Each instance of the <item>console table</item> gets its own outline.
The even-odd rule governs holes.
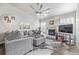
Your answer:
[[[63,44],[63,42],[67,45],[75,45],[76,43],[75,39],[76,41],[75,35],[71,34],[67,34],[59,35],[57,33],[56,38],[56,40],[61,41]]]

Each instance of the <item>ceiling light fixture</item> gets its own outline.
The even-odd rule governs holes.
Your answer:
[[[32,5],[30,6],[35,12],[37,16],[43,15],[44,17],[44,13],[46,17],[47,13],[50,9],[51,8],[44,9],[43,6],[45,5],[38,3],[35,5],[39,8],[36,8]]]

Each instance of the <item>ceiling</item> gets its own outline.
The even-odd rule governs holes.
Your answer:
[[[50,8],[50,12],[49,10],[48,15],[47,17],[52,15],[53,16],[57,15],[71,12],[76,10],[77,4],[75,3],[43,3],[44,7],[43,5],[43,9]],[[34,3],[13,3],[10,5],[12,5],[25,12],[34,16],[35,14],[34,10],[29,6],[31,5],[35,7],[36,7],[36,4]]]

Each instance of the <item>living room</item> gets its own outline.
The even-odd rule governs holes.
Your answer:
[[[75,54],[76,55],[78,54],[79,56],[79,36],[78,38],[79,32],[78,34],[79,30],[78,24],[79,22],[79,7],[78,9],[79,4],[77,3],[0,3],[0,8],[1,6],[0,13],[0,54],[3,55],[65,55],[69,54],[71,55]]]

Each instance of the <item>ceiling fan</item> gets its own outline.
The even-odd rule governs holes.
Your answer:
[[[49,9],[50,11],[50,8],[44,9],[43,6],[45,5],[38,3],[36,3],[36,6],[39,8],[33,8],[35,7],[31,5],[30,7],[35,11],[36,15],[40,15],[48,11]]]

